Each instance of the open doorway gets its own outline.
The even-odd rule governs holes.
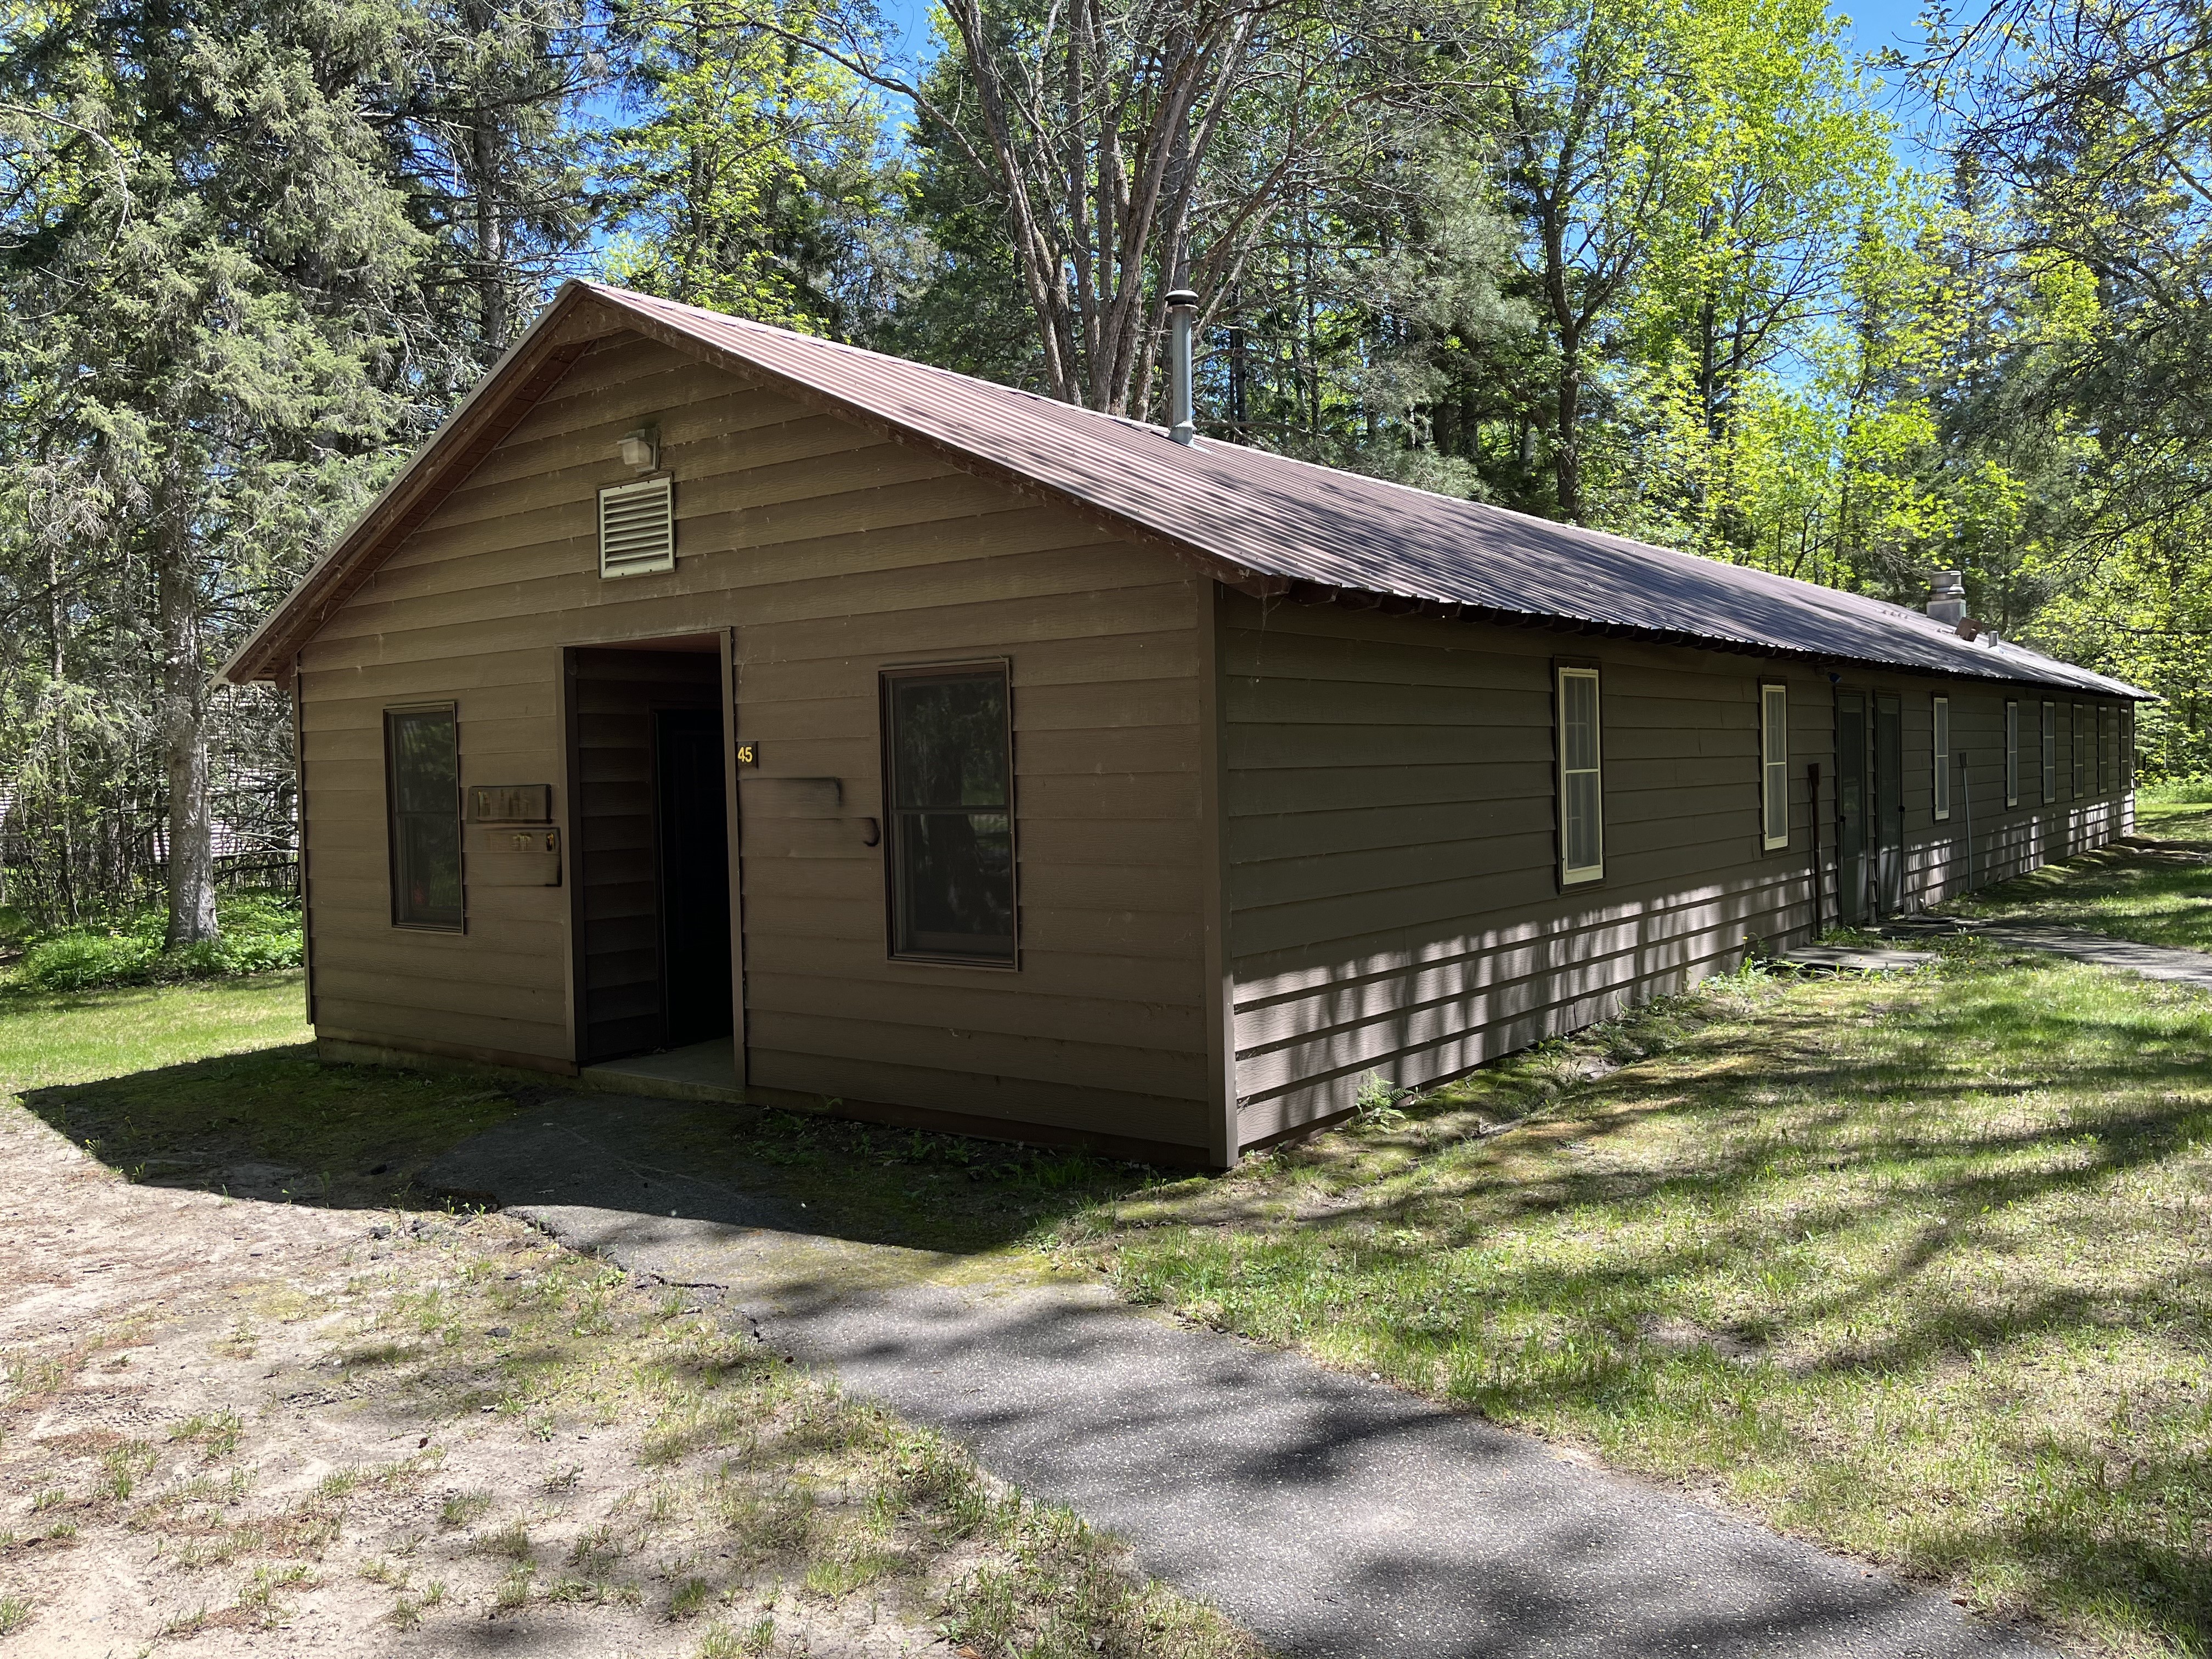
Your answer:
[[[649,1068],[682,1059],[676,1069],[703,1085],[735,1085],[733,977],[724,680],[718,635],[617,647],[574,647],[567,653],[571,756],[577,1062],[589,1067],[617,1062]]]
[[[1865,703],[1862,693],[1840,693],[1836,696],[1837,818],[1837,883],[1838,918],[1848,926],[1865,921],[1868,910],[1866,783],[1868,743]]]
[[[1880,695],[1874,699],[1874,824],[1876,862],[1878,914],[1885,916],[1898,914],[1904,907],[1905,866],[1903,798],[1904,785],[1901,700],[1897,696]]]
[[[730,1036],[733,1030],[728,847],[723,763],[723,726],[720,708],[663,708],[655,709],[655,758],[665,1047],[673,1048]]]

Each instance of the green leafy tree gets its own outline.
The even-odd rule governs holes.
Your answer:
[[[624,4],[614,14],[631,119],[598,139],[605,219],[617,232],[602,264],[611,280],[647,292],[785,325],[846,334],[865,326],[882,301],[872,223],[892,203],[896,184],[880,153],[884,113],[865,83],[783,32],[757,27],[717,0],[692,0],[672,6]],[[805,27],[805,14],[784,16],[787,30]]]

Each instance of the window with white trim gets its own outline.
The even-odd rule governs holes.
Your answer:
[[[2057,799],[2057,704],[2051,701],[2041,703],[2040,747],[2041,799],[2043,805],[2055,804]]]
[[[2085,793],[2085,750],[2084,731],[2087,710],[2084,705],[2073,704],[2069,730],[2069,754],[2072,799],[2080,799]]]
[[[1932,714],[1933,794],[1934,817],[1938,821],[1948,820],[1951,815],[1951,771],[1950,700],[1944,696],[1933,698]]]
[[[1564,885],[1596,881],[1603,876],[1602,794],[1600,677],[1595,668],[1560,666],[1555,672],[1561,878]]]
[[[1768,851],[1788,847],[1790,841],[1790,813],[1788,798],[1788,725],[1786,686],[1765,683],[1760,688],[1761,806],[1763,848]]]
[[[2005,805],[2009,808],[2018,806],[2020,797],[2019,732],[2019,703],[2009,700],[2005,704],[2004,745],[2005,749]]]

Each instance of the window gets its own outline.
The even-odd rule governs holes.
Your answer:
[[[437,707],[386,710],[385,714],[392,922],[400,927],[459,930],[464,921],[460,805],[456,714],[452,704]]]
[[[2100,794],[2110,793],[2112,788],[2113,757],[2112,733],[2114,730],[2113,712],[2109,706],[2099,705],[2097,710],[2098,750],[2096,781],[2097,790]]]
[[[1933,698],[1932,716],[1934,817],[1940,822],[1951,817],[1950,733],[1950,712],[1948,697],[1939,696]]]
[[[1781,684],[1763,684],[1760,689],[1761,706],[1762,846],[1768,850],[1786,848],[1790,841],[1790,817],[1788,794],[1787,690]]]
[[[1600,734],[1600,689],[1598,671],[1589,668],[1561,667],[1557,670],[1557,702],[1561,873],[1562,884],[1573,884],[1601,879],[1603,873],[1601,758]]]
[[[892,955],[1009,966],[1015,961],[1015,881],[1008,674],[1002,665],[892,672],[883,677],[888,885]]]
[[[2004,706],[2004,730],[2005,804],[2007,807],[2017,807],[2020,799],[2019,725],[2019,703],[2015,701],[2008,701]]]
[[[2087,741],[2085,732],[2087,710],[2081,704],[2072,705],[2069,737],[2069,754],[2072,798],[2079,800],[2085,793],[2085,751]]]
[[[2057,800],[2057,704],[2045,701],[2040,706],[2040,763],[2041,801],[2046,805]]]

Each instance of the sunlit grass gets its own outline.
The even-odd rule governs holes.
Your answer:
[[[305,1021],[302,975],[295,970],[240,979],[169,987],[46,994],[15,991],[0,994],[0,1090],[14,1095],[42,1086],[119,1077],[182,1062],[307,1042],[312,1034]]]
[[[1724,987],[1705,1001],[1702,1028],[1680,1010],[1492,1070],[1419,1105],[1398,1125],[1340,1133],[1251,1163],[1234,1176],[1130,1198],[1069,1228],[1070,1251],[1103,1261],[1123,1291],[1592,1449],[1613,1463],[1717,1492],[1782,1525],[1960,1586],[1985,1609],[2035,1615],[2125,1653],[2205,1652],[2212,1622],[2212,1000],[2053,961],[1992,962],[1966,945],[1918,978]],[[1548,1100],[1543,1115],[1503,1135],[1481,1133]]]
[[[2137,835],[2167,845],[2153,849],[2115,845],[1972,895],[1944,908],[1970,917],[2041,922],[2077,927],[2151,945],[2212,950],[2212,805],[2185,802],[2139,805]]]

